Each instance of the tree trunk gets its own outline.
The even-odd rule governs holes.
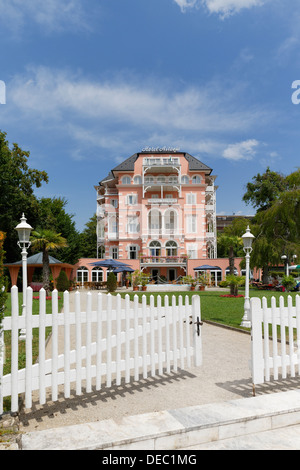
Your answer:
[[[230,275],[234,275],[234,253],[233,246],[230,246],[229,249],[229,273]],[[230,284],[230,295],[236,295],[235,292],[235,286],[234,284]]]
[[[44,248],[43,251],[43,286],[46,292],[46,296],[49,296],[50,294],[50,289],[49,270],[50,272],[49,263],[49,257],[48,250]]]

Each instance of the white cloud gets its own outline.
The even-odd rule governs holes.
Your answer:
[[[234,134],[241,132],[252,132],[258,122],[265,123],[274,117],[256,107],[252,107],[241,99],[245,94],[245,85],[240,86],[236,83],[231,87],[226,83],[214,81],[197,87],[188,87],[173,91],[169,81],[165,84],[161,81],[148,81],[122,77],[111,81],[95,80],[88,80],[69,70],[54,70],[46,67],[28,68],[25,74],[17,76],[8,85],[7,105],[4,110],[6,123],[13,127],[20,126],[34,130],[40,134],[55,135],[57,139],[63,137],[84,149],[113,149],[124,152],[127,144],[129,153],[132,148],[142,148],[148,145],[157,146],[172,145],[220,158],[225,147],[224,143]],[[233,153],[238,151],[235,146],[230,146],[224,153],[225,158],[237,159]],[[241,147],[244,155],[249,156],[254,147]],[[78,155],[85,155],[83,149]]]
[[[237,161],[242,160],[252,160],[256,153],[256,149],[259,144],[260,143],[256,140],[254,139],[250,139],[242,142],[229,145],[224,151],[223,154],[224,158],[231,160]]]
[[[174,0],[180,7],[182,12],[186,11],[188,8],[192,8],[197,7],[201,5],[205,6],[210,13],[215,14],[219,14],[221,18],[225,18],[238,12],[243,9],[248,9],[255,6],[260,6],[264,4],[266,0]]]
[[[21,30],[31,22],[33,22],[48,31],[67,29],[75,27],[81,30],[87,28],[87,23],[83,9],[82,0],[0,0],[0,23],[14,32],[19,32],[21,27]]]
[[[186,9],[195,7],[198,2],[198,0],[174,0],[178,5],[183,13]]]

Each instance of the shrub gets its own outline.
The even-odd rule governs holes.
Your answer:
[[[296,285],[296,281],[294,277],[290,275],[291,276],[286,276],[285,274],[282,279],[282,285],[287,289],[285,290],[289,291],[295,287]]]
[[[108,292],[114,292],[116,290],[117,286],[117,280],[116,275],[112,272],[110,272],[107,279],[107,288]]]
[[[59,275],[56,279],[56,287],[58,291],[62,292],[66,290],[69,290],[70,285],[70,281],[69,281],[65,271],[61,270]]]

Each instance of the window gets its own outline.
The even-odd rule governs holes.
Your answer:
[[[194,193],[188,193],[186,196],[186,203],[190,205],[195,205],[196,203],[196,194]]]
[[[134,177],[134,184],[140,184],[142,183],[142,179],[141,176],[137,175]]]
[[[189,184],[189,177],[187,175],[183,175],[181,178],[181,183],[184,184]]]
[[[168,257],[177,256],[177,243],[175,241],[171,240],[167,242],[165,246],[166,246],[166,256]]]
[[[116,234],[118,230],[118,223],[116,218],[115,217],[111,217],[109,220],[109,233]]]
[[[197,245],[195,244],[187,244],[187,254],[190,259],[197,259]]]
[[[128,216],[128,233],[135,233],[139,232],[139,228],[138,217],[136,216]]]
[[[130,205],[136,205],[137,203],[137,195],[135,194],[129,194],[131,195],[127,195],[127,204]]]
[[[82,266],[77,269],[76,276],[77,282],[81,282],[83,284],[84,282],[88,282],[88,269],[84,266]]]
[[[201,182],[201,177],[198,175],[194,175],[192,178],[192,184],[200,184]]]
[[[129,259],[137,259],[137,246],[135,245],[130,245],[129,248]]]
[[[157,257],[159,257],[161,253],[161,246],[160,242],[156,241],[151,241],[149,245],[150,252],[150,256]],[[156,261],[159,261],[158,258]],[[152,260],[154,261],[156,260]]]
[[[154,181],[154,180],[153,176],[146,176],[145,178],[145,182],[146,184],[151,183],[155,182]]]
[[[157,182],[160,183],[164,183],[166,180],[167,179],[163,176],[158,176],[157,178]]]
[[[118,200],[116,199],[112,199],[110,202],[111,206],[113,206],[115,208],[119,207],[118,206]]]
[[[195,215],[188,215],[187,218],[187,232],[190,233],[196,233],[197,231],[197,216]]]
[[[172,231],[177,228],[176,227],[177,218],[176,217],[176,212],[172,210],[167,210],[164,216],[165,225],[165,229],[169,231]]]
[[[162,229],[162,217],[160,211],[156,210],[152,210],[149,212],[148,219],[148,223],[149,231],[156,232]]]
[[[123,176],[122,179],[122,184],[131,184],[131,178],[128,176]]]
[[[170,183],[175,184],[173,183],[178,183],[178,177],[176,176],[170,176],[168,180]]]
[[[101,268],[97,268],[97,267],[92,269],[92,282],[99,282],[103,281],[103,270]]]
[[[111,255],[112,259],[118,259],[118,247],[112,247],[111,250]]]
[[[99,221],[97,225],[97,234],[98,238],[104,238],[105,236],[105,222],[103,221]]]

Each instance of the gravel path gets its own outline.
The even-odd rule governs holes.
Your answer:
[[[104,387],[99,391],[93,391],[78,397],[74,393],[70,399],[65,400],[62,392],[57,402],[47,401],[46,405],[39,406],[37,393],[34,397],[33,409],[29,410],[22,410],[20,417],[21,426],[19,431],[24,432],[97,421],[111,418],[118,420],[125,416],[190,406],[224,401],[252,396],[252,387],[249,363],[251,348],[251,340],[250,335],[206,323],[202,327],[203,349],[203,365],[198,368],[194,368],[148,378],[139,381],[112,387],[108,389]],[[74,294],[70,296],[70,306],[72,311],[72,301]],[[46,348],[51,351],[51,339]],[[98,292],[92,291],[93,297]]]

